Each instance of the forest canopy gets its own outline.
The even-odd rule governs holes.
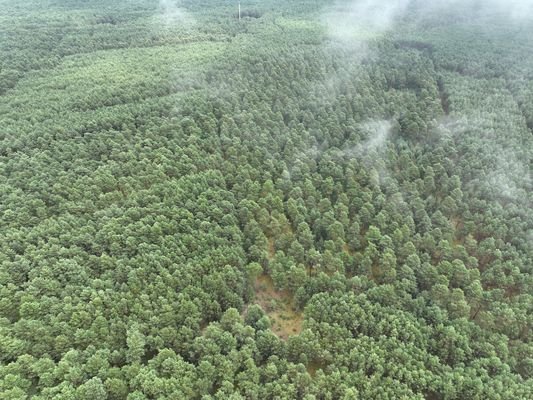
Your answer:
[[[294,399],[474,399],[533,399],[532,293],[533,225],[531,164],[533,154],[533,7],[528,1],[386,0],[248,0],[240,2],[227,0],[0,0],[0,400]]]

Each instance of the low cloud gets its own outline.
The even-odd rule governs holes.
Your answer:
[[[330,39],[338,44],[351,45],[363,50],[368,41],[394,29],[402,19],[409,18],[411,22],[419,22],[428,16],[456,14],[462,18],[474,20],[481,18],[493,18],[510,23],[528,20],[533,20],[533,0],[437,0],[336,0],[333,5],[324,9],[321,17]]]
[[[376,35],[387,31],[392,28],[397,20],[405,13],[411,0],[366,0],[344,1],[340,0],[336,2],[331,10],[325,11],[323,18],[327,28],[328,34],[333,40],[339,41],[345,43],[363,43]]]
[[[160,0],[157,11],[158,22],[162,25],[160,27],[169,28],[175,27],[181,25],[190,25],[194,23],[194,19],[185,9],[180,6],[180,0]]]
[[[355,146],[341,148],[329,147],[326,143],[321,146],[317,145],[312,146],[306,150],[299,153],[294,160],[301,161],[311,158],[311,159],[318,160],[325,154],[336,157],[343,158],[363,158],[372,153],[379,153],[383,151],[387,145],[392,132],[393,125],[391,121],[383,120],[376,120],[363,123],[359,125],[360,131],[364,134],[364,138]]]
[[[367,139],[360,144],[359,149],[360,152],[377,151],[381,151],[385,147],[388,140],[391,134],[392,130],[392,125],[391,121],[383,120],[378,120],[374,121],[368,122],[362,125],[363,130],[368,134]]]

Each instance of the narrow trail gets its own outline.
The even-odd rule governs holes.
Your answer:
[[[441,76],[440,78],[437,78],[437,84],[439,95],[440,100],[443,111],[446,116],[448,116],[450,112],[450,104],[449,95],[446,91],[444,82]],[[434,61],[433,65],[436,72]]]

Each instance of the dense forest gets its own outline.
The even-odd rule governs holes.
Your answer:
[[[383,0],[241,0],[219,0],[0,0],[0,400],[126,400],[400,399],[533,399],[533,180],[533,10],[527,1]]]

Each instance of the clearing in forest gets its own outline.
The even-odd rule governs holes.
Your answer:
[[[272,279],[268,274],[262,274],[257,278],[254,286],[255,294],[255,304],[259,304],[269,317],[271,324],[271,330],[279,337],[284,340],[287,340],[289,336],[297,335],[301,332],[303,321],[303,314],[296,309],[292,296],[287,290],[279,291],[275,289]]]

